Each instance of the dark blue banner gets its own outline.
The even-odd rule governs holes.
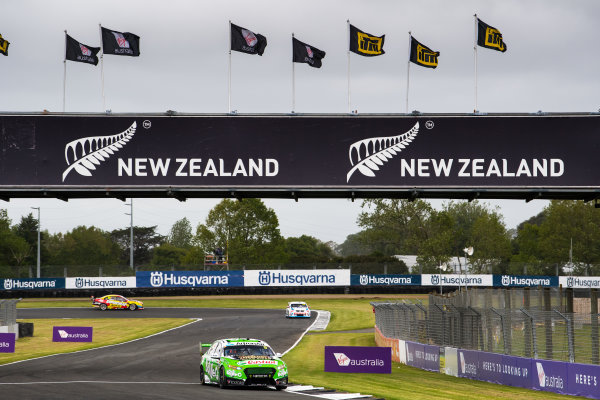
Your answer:
[[[540,286],[545,287],[558,287],[559,283],[559,279],[558,276],[529,276],[507,275],[493,275],[493,283],[494,287],[536,287]]]
[[[371,286],[375,285],[392,286],[417,286],[421,285],[421,275],[410,275],[380,274],[351,274],[351,285],[356,286]]]
[[[2,283],[0,289],[9,290],[36,290],[59,289],[65,289],[65,278],[39,278],[17,279],[7,278],[9,279],[0,279]]]
[[[136,276],[137,288],[151,287],[155,288],[162,287],[229,287],[234,286],[239,287],[244,286],[244,280],[243,271],[137,271]]]

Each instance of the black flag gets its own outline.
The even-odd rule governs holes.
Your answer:
[[[65,59],[71,61],[87,63],[95,65],[99,64],[97,54],[100,50],[100,48],[93,47],[85,45],[79,42],[66,34],[66,52]]]
[[[109,54],[127,56],[140,56],[139,45],[140,37],[134,34],[127,32],[122,32],[114,31],[103,27],[101,28],[102,34],[102,49],[104,54]]]
[[[479,46],[491,49],[502,52],[506,52],[507,47],[503,40],[501,32],[497,29],[493,27],[488,25],[482,21],[477,17],[478,27],[478,36],[477,43]]]
[[[325,57],[325,52],[314,47],[306,44],[293,37],[292,36],[293,48],[293,62],[302,63],[307,63],[312,67],[319,68],[323,65],[321,60]]]
[[[411,36],[410,61],[418,65],[429,68],[436,68],[438,64],[438,57],[441,53],[436,52],[425,46]]]
[[[237,51],[249,54],[255,54],[262,55],[267,45],[267,39],[263,35],[255,33],[242,27],[238,26],[234,24],[230,24],[231,28],[231,50]]]
[[[352,25],[350,25],[350,51],[363,56],[377,56],[385,54],[383,48],[385,37],[385,35],[380,36],[376,36],[363,32]]]
[[[7,54],[8,48],[10,43],[4,39],[3,40],[2,35],[0,35],[0,53],[6,56],[9,54]]]

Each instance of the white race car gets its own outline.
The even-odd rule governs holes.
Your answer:
[[[287,307],[285,311],[286,318],[291,318],[302,317],[311,318],[311,311],[309,307],[305,302],[299,301],[292,301],[294,302],[289,302]]]

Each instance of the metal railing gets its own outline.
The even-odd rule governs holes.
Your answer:
[[[16,305],[21,299],[7,299],[5,300],[0,300],[0,326],[11,326],[16,324],[17,313],[16,309]]]
[[[596,308],[587,313],[576,313],[568,311],[568,297],[558,289],[515,289],[475,289],[466,291],[457,291],[448,296],[430,295],[428,306],[399,302],[373,302],[376,324],[384,336],[423,343],[526,357],[589,364],[600,364],[599,349],[599,316]]]

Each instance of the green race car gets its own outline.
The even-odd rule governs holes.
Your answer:
[[[222,388],[230,386],[247,386],[251,385],[268,386],[274,386],[278,391],[287,388],[288,380],[288,373],[286,364],[280,358],[281,354],[276,354],[266,342],[257,339],[239,338],[219,339],[211,344],[205,343],[200,343],[200,351],[202,355],[200,367],[200,383],[205,384],[212,383],[217,384]]]

